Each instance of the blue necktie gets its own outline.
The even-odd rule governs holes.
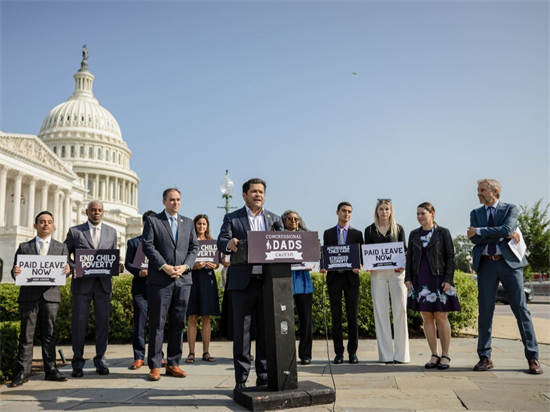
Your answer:
[[[173,235],[174,240],[177,244],[177,227],[176,218],[174,217],[170,217],[170,224]]]
[[[489,211],[488,226],[490,227],[494,227],[494,217],[493,213],[494,207],[490,206],[492,207],[489,207]],[[496,248],[496,244],[488,244],[487,251],[488,255],[492,256],[496,255],[497,250]]]

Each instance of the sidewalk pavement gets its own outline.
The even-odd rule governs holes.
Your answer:
[[[475,338],[454,338],[451,345],[451,367],[448,371],[428,370],[422,366],[429,360],[430,352],[425,339],[411,339],[410,346],[412,359],[410,364],[386,365],[377,362],[376,340],[360,340],[358,355],[361,363],[354,365],[347,363],[340,365],[330,364],[327,359],[326,341],[314,340],[312,365],[306,366],[298,365],[299,381],[311,381],[332,387],[331,370],[336,387],[336,411],[550,411],[550,345],[540,345],[540,359],[546,374],[533,376],[527,373],[527,365],[520,340],[493,339],[493,360],[496,368],[487,372],[473,372],[473,367],[478,360]],[[71,366],[61,368],[62,373],[69,377],[69,382],[57,383],[44,380],[44,375],[33,376],[26,385],[16,388],[0,387],[0,407],[3,412],[61,411],[152,412],[199,410],[208,411],[245,411],[232,400],[234,381],[231,342],[212,342],[210,351],[218,360],[214,364],[197,359],[194,364],[182,364],[182,368],[189,374],[186,378],[175,378],[163,375],[159,382],[147,381],[148,367],[133,372],[126,368],[133,362],[131,345],[110,345],[107,354],[110,375],[103,377],[96,373],[91,360],[87,361],[83,378],[70,378]],[[298,411],[330,411],[333,404],[294,409]],[[96,348],[87,345],[84,355],[92,357]],[[72,352],[70,346],[60,346],[69,358]],[[35,359],[40,359],[40,348],[35,348]],[[249,387],[254,385],[255,377],[252,371]],[[333,359],[332,342],[329,342],[330,358]],[[202,349],[199,341],[197,353]]]

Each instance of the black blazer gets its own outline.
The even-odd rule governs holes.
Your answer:
[[[247,232],[251,230],[245,206],[231,213],[225,215],[223,223],[217,241],[218,250],[222,253],[227,254],[232,254],[227,249],[227,245],[232,238],[236,238],[240,240],[247,240]],[[242,290],[246,288],[250,281],[253,265],[233,265],[229,267],[228,286],[228,290]],[[271,229],[276,220],[282,224],[281,218],[269,211],[264,209],[265,224],[267,232]]]
[[[125,260],[125,268],[133,275],[131,292],[133,295],[140,294],[146,294],[146,285],[147,277],[140,277],[139,275],[141,268],[134,267],[133,263],[139,244],[143,242],[143,236],[138,236],[127,241],[127,246]]]
[[[359,286],[360,284],[359,276],[349,269],[344,271],[331,271],[327,272],[327,286],[332,283],[336,276],[348,276],[351,286]],[[324,246],[333,246],[338,245],[338,240],[337,225],[324,231],[323,240]],[[360,245],[364,243],[363,239],[363,235],[360,231],[349,226],[346,242],[346,244],[358,244]]]
[[[90,250],[94,249],[88,221],[84,223],[70,228],[64,242],[67,246],[69,254],[69,263],[72,269],[74,268],[75,251],[78,249],[85,249]],[[117,236],[116,229],[103,223],[102,222],[101,227],[100,241],[97,249],[117,250]],[[71,282],[71,292],[74,294],[87,294],[91,289],[95,281],[95,277],[88,277],[86,278],[73,278]],[[112,289],[112,280],[110,276],[100,276],[99,278],[103,288],[106,293],[111,293]]]
[[[192,220],[179,214],[177,215],[178,223],[178,228],[177,245],[174,240],[171,228],[164,210],[162,212],[148,217],[145,222],[143,233],[143,250],[149,261],[148,273],[146,284],[164,285],[168,285],[174,282],[183,285],[191,285],[192,281],[191,270],[194,265],[198,252],[199,246],[196,234]],[[190,270],[178,278],[172,278],[165,273],[161,268],[165,264],[174,266],[187,265]]]
[[[60,302],[61,299],[59,286],[51,285],[53,286],[21,286],[19,295],[18,302],[30,302],[39,300],[43,296],[46,301],[51,302]],[[31,241],[20,243],[14,258],[14,268],[16,264],[18,255],[39,255],[38,251],[36,247],[36,241],[34,237]],[[68,257],[68,250],[66,245],[51,238],[48,255],[64,255]],[[15,279],[13,268],[12,267],[11,274],[13,279]]]

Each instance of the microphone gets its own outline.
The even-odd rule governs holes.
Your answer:
[[[271,229],[271,231],[284,231],[284,228],[281,222],[277,221],[275,221],[272,226]]]

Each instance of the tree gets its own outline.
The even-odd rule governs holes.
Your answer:
[[[548,218],[548,204],[543,211],[541,205],[543,199],[539,199],[530,209],[527,205],[521,205],[518,217],[518,225],[521,230],[527,246],[527,259],[529,263],[526,272],[543,273],[548,273],[550,270],[550,221]]]
[[[468,259],[471,259],[471,252],[474,244],[470,241],[466,235],[457,235],[453,240],[455,251],[455,257],[456,269],[457,269],[466,273],[471,273],[471,264]]]

